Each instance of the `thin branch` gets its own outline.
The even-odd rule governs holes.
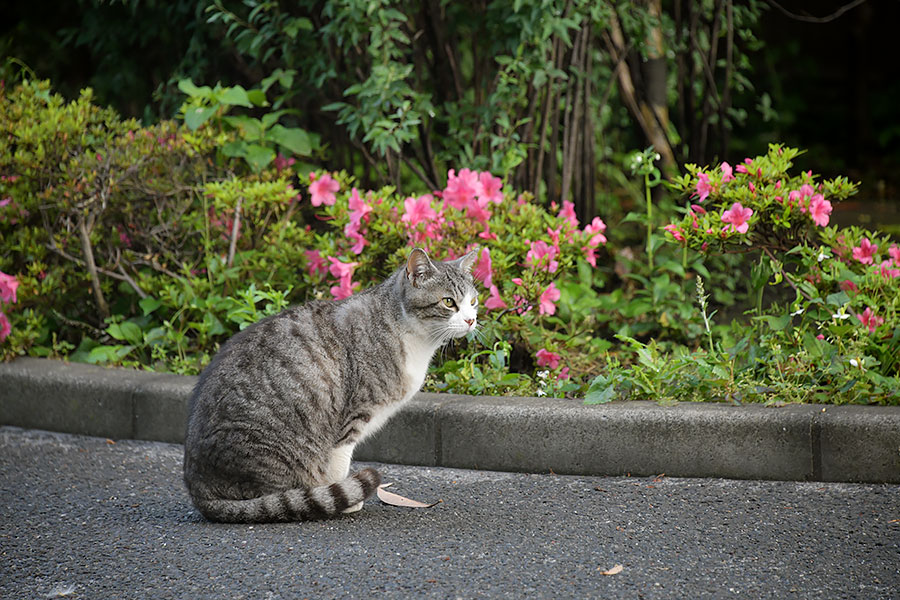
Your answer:
[[[227,260],[227,267],[232,267],[236,251],[236,243],[240,232],[242,205],[242,197],[238,197],[236,205],[230,238]]]
[[[784,8],[777,2],[773,0],[765,0],[771,5],[787,17],[798,21],[818,24],[827,23],[837,19],[847,12],[866,2],[868,0],[855,0],[841,7],[837,10],[829,15],[822,17],[817,17],[805,15],[800,15],[791,12]]]
[[[94,260],[93,250],[91,245],[88,228],[85,216],[81,215],[78,221],[79,234],[84,256],[84,263],[90,277],[93,292],[101,318],[104,319],[110,316],[109,309],[102,292],[99,279],[97,267]]]

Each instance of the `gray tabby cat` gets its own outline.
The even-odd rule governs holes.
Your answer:
[[[210,521],[252,523],[315,519],[358,510],[380,483],[380,474],[372,468],[348,475],[354,446],[378,429],[420,389],[435,349],[450,339],[465,336],[476,327],[477,296],[470,271],[476,256],[474,252],[452,262],[432,262],[422,249],[414,249],[404,265],[381,284],[339,301],[318,301],[288,309],[253,325],[229,339],[202,374],[192,394],[185,445],[184,480],[195,507]]]

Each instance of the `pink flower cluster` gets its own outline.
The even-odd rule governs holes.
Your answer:
[[[457,174],[452,168],[448,173],[448,183],[442,195],[446,203],[456,209],[466,213],[467,217],[485,225],[491,216],[489,208],[491,204],[499,205],[503,202],[502,185],[502,180],[486,172],[472,171],[464,168]]]
[[[800,190],[793,190],[788,193],[788,206],[798,206],[802,213],[808,213],[816,225],[824,227],[828,225],[833,208],[830,202],[824,199],[823,194],[817,193],[815,189],[812,185],[807,183],[801,186]]]
[[[339,284],[330,288],[330,292],[334,298],[338,300],[346,298],[352,295],[355,289],[359,288],[361,284],[358,282],[352,282],[352,277],[354,269],[359,265],[355,262],[347,263],[342,262],[336,258],[330,257],[328,259],[331,263],[329,270],[332,276],[338,279]]]
[[[351,249],[355,254],[359,255],[365,246],[370,243],[363,237],[367,231],[363,231],[362,227],[364,223],[368,223],[370,213],[375,209],[363,199],[356,188],[352,188],[349,199],[350,219],[344,229],[345,236],[354,242],[354,244]]]
[[[17,290],[19,283],[17,279],[13,276],[0,272],[0,302],[8,304],[15,304],[17,301]],[[0,310],[0,342],[4,341],[11,332],[11,325],[9,320],[5,313]]]

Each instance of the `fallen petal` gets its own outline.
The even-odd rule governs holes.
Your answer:
[[[442,501],[440,500],[429,504],[410,499],[387,491],[383,488],[393,485],[390,483],[379,486],[376,493],[378,497],[383,503],[394,506],[414,508],[430,508]]]
[[[608,570],[602,571],[601,574],[607,576],[615,575],[622,572],[624,567],[620,563]],[[599,571],[599,566],[598,569]]]

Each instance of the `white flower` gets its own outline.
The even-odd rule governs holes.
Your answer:
[[[839,312],[832,315],[832,318],[840,320],[842,320],[846,319],[850,317],[850,315],[842,312]]]
[[[638,163],[642,162],[642,156],[640,155],[636,155],[634,160]]]
[[[855,359],[850,359],[849,363],[854,367],[859,367],[859,364],[857,360]]]
[[[800,315],[804,312],[804,308],[803,307],[799,307],[797,310],[791,313],[791,316],[795,316]]]
[[[537,377],[540,379],[547,379],[548,375],[549,375],[549,371],[543,370],[537,372]]]
[[[818,262],[821,262],[827,259],[831,258],[831,256],[824,252],[820,252],[820,253],[817,258]]]

